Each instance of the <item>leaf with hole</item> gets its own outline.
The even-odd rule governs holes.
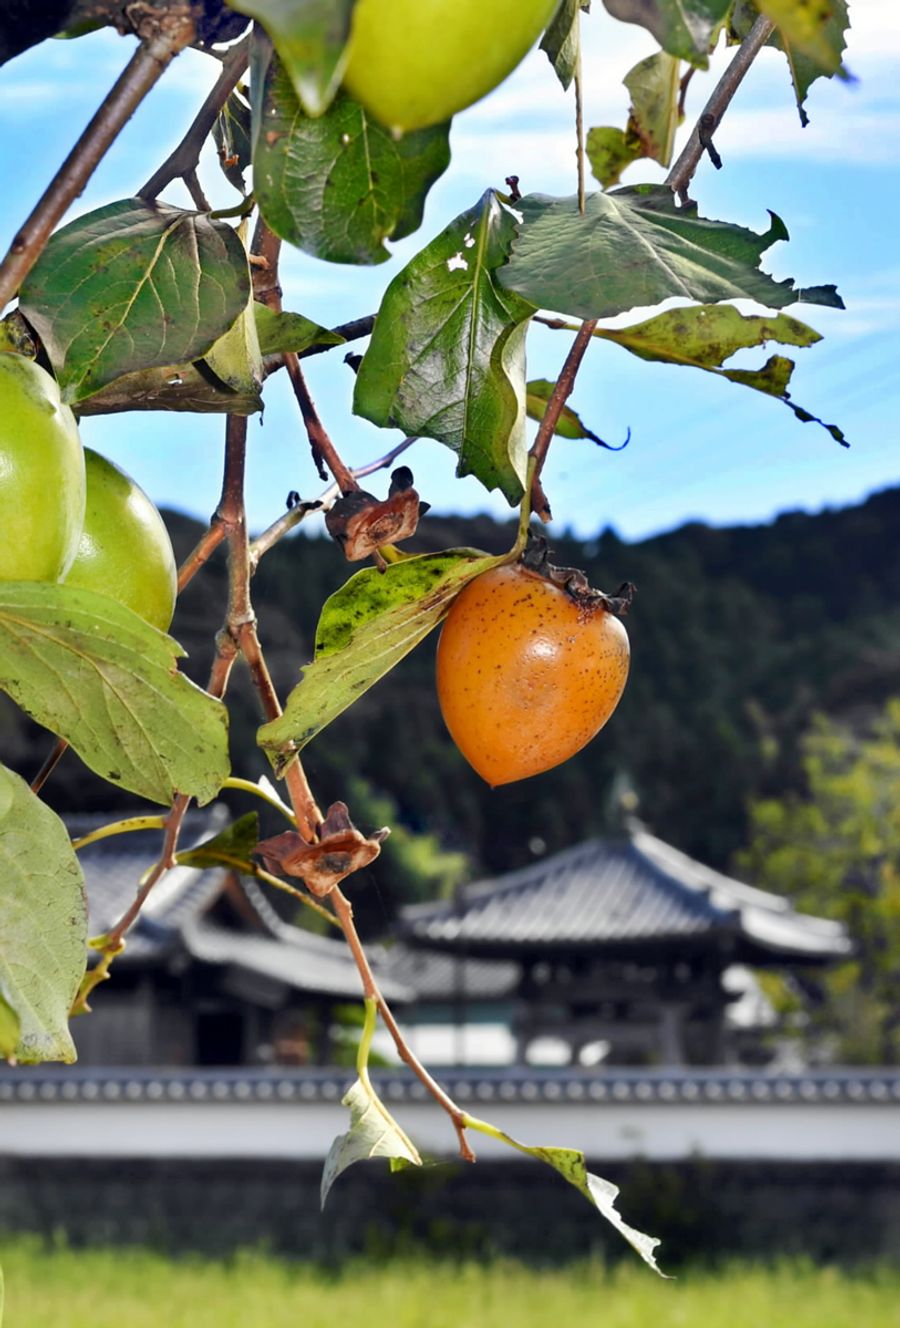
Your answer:
[[[515,217],[493,191],[488,191],[475,207],[463,213],[411,261],[389,285],[377,316],[372,338],[357,375],[353,411],[379,426],[402,428],[407,434],[436,438],[458,453],[458,475],[473,474],[488,489],[499,488],[512,504],[521,497],[526,469],[524,339],[533,306],[498,284],[497,276],[508,256],[515,233]]]
[[[273,59],[267,73],[261,118],[254,136],[254,192],[264,219],[277,235],[317,258],[351,264],[379,264],[390,256],[384,240],[402,238],[419,228],[427,192],[450,162],[448,127],[444,125],[411,133],[397,140],[352,99],[341,94],[323,115],[313,119],[303,113],[285,70]]]
[[[136,198],[110,204],[75,220],[55,233],[23,284],[20,297],[22,311],[40,335],[63,391],[64,399],[75,406],[124,374],[192,361],[204,355],[233,324],[251,297],[249,271],[244,247],[233,227],[204,215]]]
[[[63,822],[34,794],[22,778],[0,765],[0,1002],[8,1013],[0,1015],[4,1038],[0,1053],[9,1055],[8,1042],[16,1023],[19,1030],[11,1053],[19,1062],[75,1061],[75,1050],[68,1028],[68,1015],[86,967],[87,913],[83,875]]]
[[[456,595],[468,581],[504,561],[472,549],[461,549],[410,557],[388,567],[384,574],[371,567],[356,573],[324,603],[317,629],[314,661],[304,669],[302,681],[291,692],[282,716],[259,729],[259,742],[278,766],[290,757],[290,750],[300,749],[379,680],[419,643],[444,617]]]
[[[157,803],[168,804],[178,791],[206,804],[215,796],[228,774],[227,713],[223,705],[177,671],[176,659],[184,653],[174,640],[151,627],[133,612],[103,595],[51,583],[0,583],[0,685],[34,720],[66,740],[90,768],[107,781]]]
[[[583,217],[576,198],[525,197],[516,205],[523,217],[507,265],[497,274],[501,284],[532,304],[587,319],[612,316],[640,306],[651,306],[677,296],[708,302],[746,297],[773,309],[799,301],[844,308],[834,286],[797,289],[791,279],[778,282],[758,269],[763,251],[789,234],[780,219],[772,213],[770,229],[761,235],[732,223],[701,218],[694,209],[678,208],[668,187],[646,185],[589,195]]]

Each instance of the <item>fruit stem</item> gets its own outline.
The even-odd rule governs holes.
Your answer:
[[[581,9],[577,6],[575,12],[574,23],[575,27],[576,57],[574,75],[576,147],[577,183],[578,206],[580,215],[585,215],[585,150],[583,100],[583,77],[580,33]]]
[[[329,897],[361,977],[365,1001],[373,1000],[402,1060],[451,1119],[457,1134],[460,1155],[464,1161],[475,1162],[475,1156],[465,1134],[467,1119],[465,1114],[437,1083],[411,1050],[385,999],[380,992],[355,926],[351,904],[338,886],[330,892]]]
[[[682,206],[689,206],[691,201],[688,194],[688,188],[700,162],[711,132],[720,124],[723,115],[754,60],[776,27],[772,20],[760,15],[756,20],[717,84],[701,113],[686,145],[666,177],[665,183],[679,198]]]
[[[556,383],[550,395],[533,444],[528,455],[533,462],[533,473],[531,483],[531,502],[533,511],[545,523],[551,519],[552,515],[549,503],[542,486],[540,477],[555,430],[566,401],[572,392],[578,371],[598,320],[589,318],[580,325]]]
[[[0,267],[0,313],[13,297],[43,250],[52,231],[73,201],[80,195],[100,161],[125,125],[176,55],[194,39],[195,30],[188,5],[182,5],[156,15],[146,14],[137,25],[140,44],[25,222],[17,232]]]

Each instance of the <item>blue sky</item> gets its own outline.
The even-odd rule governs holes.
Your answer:
[[[790,309],[827,338],[798,356],[792,395],[797,402],[844,429],[853,446],[842,450],[818,426],[800,424],[783,405],[700,372],[645,364],[612,345],[592,345],[571,401],[591,428],[614,442],[632,428],[630,448],[616,455],[562,439],[554,445],[545,479],[558,523],[588,536],[611,524],[626,538],[640,538],[695,518],[717,524],[763,521],[780,511],[849,503],[900,479],[900,374],[900,267],[895,238],[900,199],[900,8],[886,0],[851,0],[853,23],[847,61],[857,82],[819,81],[809,98],[810,127],[800,129],[783,56],[763,51],[716,135],[725,170],[702,166],[692,191],[703,214],[766,229],[768,207],[784,219],[792,237],[764,255],[764,269],[804,285],[836,281],[848,307],[845,313],[801,305]],[[406,260],[488,187],[518,173],[524,191],[566,194],[574,192],[572,109],[541,52],[534,52],[498,92],[454,121],[451,168],[431,192],[420,232],[395,247],[392,261],[370,269],[325,264],[290,250],[282,264],[286,306],[328,325],[375,310],[386,284]],[[0,171],[6,184],[0,239],[4,248],[130,52],[131,43],[103,31],[74,42],[48,42],[0,69]],[[157,502],[207,518],[220,489],[221,419],[152,413],[86,419],[83,439],[129,469]],[[135,192],[176,142],[218,71],[207,57],[187,51],[173,66],[109,153],[71,216]],[[252,421],[247,500],[251,524],[258,529],[279,514],[289,488],[311,497],[319,491],[294,403],[280,374],[267,383],[265,423]],[[611,20],[597,5],[585,23],[586,125],[624,123],[628,99],[620,78],[655,47],[647,33]],[[399,437],[351,416],[352,378],[339,353],[309,361],[308,377],[326,424],[350,464],[361,464],[384,452]],[[454,480],[455,457],[439,444],[423,440],[408,455],[421,493],[439,510],[509,512],[502,500],[470,480]],[[568,337],[537,328],[529,337],[529,377],[555,377],[566,353]],[[220,206],[236,200],[210,154],[201,171],[210,195]],[[706,98],[713,76],[697,75],[691,89],[688,125]],[[648,163],[626,172],[624,183],[662,179],[663,171]],[[187,204],[179,185],[165,197]],[[761,364],[764,355],[746,353],[742,361]],[[636,322],[644,311],[634,311],[617,322]]]

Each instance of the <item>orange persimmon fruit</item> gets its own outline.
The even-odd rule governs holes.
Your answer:
[[[437,692],[444,721],[459,750],[478,773],[494,787],[544,772],[568,759],[588,743],[609,719],[623,692],[629,668],[629,641],[623,625],[601,600],[575,599],[565,588],[520,565],[502,565],[472,580],[454,600],[443,627],[437,651]]]

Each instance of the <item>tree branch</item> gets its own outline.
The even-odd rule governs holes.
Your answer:
[[[374,1000],[402,1061],[408,1066],[431,1095],[449,1116],[457,1133],[460,1155],[464,1161],[475,1162],[475,1155],[466,1137],[465,1114],[432,1077],[409,1047],[385,999],[379,989],[355,926],[351,904],[338,886],[330,892],[329,897],[361,977],[365,998]]]
[[[153,201],[170,183],[179,178],[183,178],[191,190],[190,178],[196,179],[196,171],[202,149],[222,109],[247,67],[250,41],[249,35],[229,49],[223,60],[219,77],[202,105],[184,138],[138,193],[138,197]]]
[[[665,182],[678,196],[683,206],[689,204],[688,188],[704,152],[708,148],[710,135],[720,123],[724,113],[753,62],[773,31],[776,24],[760,15],[756,20],[711,94],[684,149],[670,170]]]
[[[578,330],[557,381],[549,398],[533,444],[529,452],[534,464],[531,494],[532,511],[544,522],[550,521],[552,514],[548,500],[541,484],[541,474],[552,438],[564,406],[573,389],[577,373],[598,320],[590,319],[584,321]]]
[[[33,210],[16,235],[0,267],[0,312],[18,290],[42,251],[51,233],[70,205],[81,193],[103,156],[143,99],[159,79],[171,61],[194,38],[194,26],[187,7],[173,8],[158,14],[147,13],[137,24],[140,45]]]

